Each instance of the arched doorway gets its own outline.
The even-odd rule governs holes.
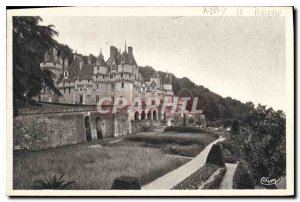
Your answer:
[[[101,127],[101,120],[98,116],[96,119],[96,127],[97,135],[97,139],[103,139],[103,137]]]
[[[137,110],[134,115],[134,120],[139,120],[139,114]]]
[[[153,120],[157,120],[157,113],[155,109],[153,112]]]
[[[88,116],[85,117],[85,122],[86,136],[86,141],[91,141],[92,140],[91,129],[91,124],[90,117]]]
[[[150,120],[151,120],[151,111],[149,109],[149,112],[147,114],[147,119]]]
[[[146,114],[144,110],[141,115],[141,120],[144,120],[146,116]]]

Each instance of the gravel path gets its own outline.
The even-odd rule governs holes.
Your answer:
[[[206,158],[213,144],[215,144],[220,141],[222,141],[226,138],[220,138],[211,143],[202,150],[198,156],[197,156],[192,160],[180,167],[155,180],[143,186],[142,189],[146,190],[147,189],[154,189],[169,190],[184,180],[189,176],[195,172],[205,164]]]
[[[238,163],[236,164],[232,164],[226,163],[227,170],[220,185],[219,189],[232,189],[233,183],[233,177],[237,167]]]

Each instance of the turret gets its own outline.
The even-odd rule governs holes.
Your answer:
[[[116,47],[114,46],[110,46],[110,56],[114,56],[117,52],[118,51]]]
[[[164,79],[163,84],[163,88],[168,91],[172,91],[172,78],[171,74],[167,73]]]

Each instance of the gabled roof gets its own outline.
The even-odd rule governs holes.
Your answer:
[[[49,50],[45,52],[44,60],[45,62],[49,62],[54,63],[54,62],[58,64],[62,64],[61,63],[60,61],[61,57],[57,49],[55,48],[50,48]],[[46,60],[46,56],[48,57]],[[56,55],[56,60],[55,58]]]
[[[106,67],[107,65],[106,64],[103,56],[102,53],[97,57],[96,63],[97,67],[99,64],[99,66]]]
[[[159,72],[154,72],[154,74],[149,78],[161,78]]]
[[[157,85],[155,81],[153,80],[150,85],[150,87],[154,88],[158,86]]]
[[[74,80],[79,78],[86,79],[91,79],[94,72],[94,68],[95,64],[85,64],[82,58],[78,56],[77,55],[71,65],[67,68],[68,73],[68,77],[67,81],[74,81]],[[82,63],[82,67],[80,70],[80,63]]]
[[[119,65],[121,61],[121,54],[117,51],[116,53],[110,56],[106,62],[107,67],[111,67],[111,66],[113,63],[117,65]],[[110,69],[109,70],[110,72]]]

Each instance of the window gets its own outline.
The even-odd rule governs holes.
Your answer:
[[[96,95],[96,103],[100,102],[99,101],[99,95]]]
[[[54,66],[56,66],[56,62],[54,62]]]
[[[96,75],[96,78],[98,78],[98,75]]]
[[[79,82],[82,82],[82,78],[80,76],[79,78]]]
[[[69,95],[71,91],[71,88],[67,89],[69,90]]]
[[[121,88],[124,88],[124,83],[121,83]]]
[[[114,86],[115,88],[114,84],[111,84],[111,90],[114,90]]]
[[[123,78],[123,74],[121,74],[121,78]]]
[[[110,78],[112,79],[113,78],[113,74],[110,74]]]
[[[66,93],[66,88],[64,88],[64,93]]]
[[[68,72],[66,70],[64,73],[64,77],[68,77]]]

